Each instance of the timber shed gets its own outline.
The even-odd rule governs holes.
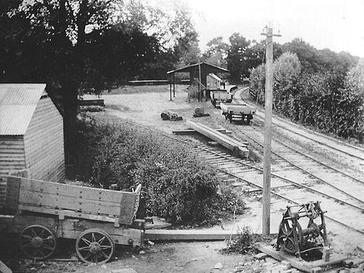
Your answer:
[[[10,174],[20,170],[25,172],[27,177],[35,179],[45,180],[57,182],[63,181],[65,177],[64,143],[63,130],[63,118],[52,101],[45,90],[46,84],[0,84],[0,176]]]
[[[189,72],[190,84],[192,84],[195,79],[197,79],[199,83],[199,88],[202,89],[206,89],[207,87],[207,75],[210,73],[226,73],[230,72],[226,69],[206,62],[200,62],[198,63],[197,63],[186,66],[173,70],[167,72],[168,77],[169,75],[170,81],[170,93],[172,93],[172,89],[173,89],[173,93],[175,97],[175,75],[176,73],[185,72]],[[209,97],[209,94],[206,95]]]

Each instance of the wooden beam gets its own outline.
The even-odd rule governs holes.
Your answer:
[[[289,262],[292,266],[304,272],[311,273],[313,268],[322,267],[324,267],[330,265],[338,264],[346,260],[348,258],[346,257],[335,255],[333,255],[327,263],[323,260],[319,260],[307,262],[303,260],[299,260],[294,256],[284,252],[275,250],[272,246],[263,244],[264,243],[257,243],[255,247],[262,252],[267,254],[275,259],[281,261],[285,260]]]
[[[12,270],[9,268],[0,260],[0,272],[5,273],[12,273]]]
[[[249,153],[247,146],[243,143],[213,129],[203,124],[190,121],[187,121],[187,125],[191,127],[195,130],[209,138],[217,142],[234,153],[236,155],[244,158],[248,157]]]
[[[81,99],[83,100],[78,100],[78,104],[81,106],[105,106],[104,101],[104,99]]]
[[[152,241],[222,241],[230,238],[231,236],[234,237],[238,235],[238,233],[232,233],[228,231],[204,230],[177,230],[155,229],[145,230],[145,238]]]
[[[192,129],[186,129],[182,130],[176,130],[172,131],[173,134],[180,135],[187,135],[191,134],[198,133],[196,130]],[[233,132],[222,128],[218,129],[215,130],[217,131],[227,135],[231,135],[232,133]],[[241,142],[247,145],[248,142]]]

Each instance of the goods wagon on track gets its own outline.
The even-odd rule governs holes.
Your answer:
[[[245,103],[222,103],[221,102],[220,107],[222,111],[222,115],[224,115],[226,120],[229,119],[230,123],[234,121],[241,121],[247,123],[245,124],[250,124],[250,123],[253,118],[254,113],[255,115],[256,109],[251,107]]]

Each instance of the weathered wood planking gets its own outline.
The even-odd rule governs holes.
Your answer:
[[[19,233],[27,226],[37,223],[47,227],[59,238],[76,239],[81,232],[87,229],[94,228],[98,228],[108,233],[112,238],[116,244],[130,245],[129,239],[133,239],[132,246],[141,246],[144,238],[144,232],[143,230],[127,228],[122,226],[118,227],[115,227],[112,222],[108,223],[103,221],[101,222],[89,221],[81,219],[66,219],[59,221],[57,217],[48,217],[37,215],[23,215],[20,217],[15,217],[10,226],[9,224],[7,232],[15,233]]]
[[[62,117],[49,97],[44,97],[39,100],[24,137],[24,145],[26,162],[26,166],[29,170],[30,174],[32,178],[59,182],[64,180],[65,176],[63,132],[63,121]]]
[[[328,262],[322,261],[324,260],[319,260],[307,262],[303,260],[299,260],[294,256],[289,254],[282,251],[276,251],[272,246],[261,243],[257,243],[256,248],[262,252],[267,254],[272,257],[280,261],[285,260],[289,262],[292,266],[304,272],[311,273],[313,268],[324,267],[330,265],[338,264],[346,260],[348,258],[346,257],[336,255],[332,256]]]
[[[234,139],[215,130],[211,128],[200,123],[193,122],[191,121],[187,121],[187,125],[191,126],[193,129],[204,135],[217,142],[234,153],[242,157],[248,157],[249,153],[249,150],[247,149],[245,144]]]
[[[26,168],[25,157],[24,149],[23,136],[0,136],[0,175],[8,175],[11,170],[17,170]]]
[[[64,210],[48,208],[31,206],[25,206],[19,205],[18,208],[21,211],[26,211],[33,212],[41,214],[47,214],[56,216],[60,219],[62,220],[66,218],[66,217],[83,219],[103,222],[114,223],[115,227],[120,225],[119,220],[118,218],[101,215],[87,214],[69,210]]]
[[[62,222],[62,229],[58,233],[60,237],[72,239],[77,238],[78,234],[83,231],[90,228],[98,228],[108,233],[112,238],[116,244],[129,245],[136,246],[140,246],[143,244],[144,236],[144,230],[135,229],[123,227],[114,227],[112,223],[107,223],[93,222],[82,220],[73,219],[68,219]],[[133,241],[130,245],[130,238]]]
[[[9,189],[9,206],[13,208],[17,204],[21,210],[58,215],[62,216],[74,217],[111,222],[117,222],[121,224],[130,225],[135,215],[135,207],[139,198],[139,193],[128,192],[86,187],[75,185],[63,184],[23,178],[13,177],[8,177],[8,183],[13,184]],[[90,217],[92,216],[101,216],[99,217]]]
[[[2,210],[5,204],[6,198],[6,179],[4,177],[0,177],[0,210]]]
[[[6,195],[4,209],[9,213],[16,214],[18,210],[18,205],[20,186],[21,178],[17,177],[7,177],[6,182],[7,185],[6,190]]]

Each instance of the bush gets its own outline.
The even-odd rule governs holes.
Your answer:
[[[351,69],[346,76],[342,69],[322,71],[313,73],[301,72],[301,65],[296,55],[286,52],[277,59],[274,63],[273,106],[275,111],[282,114],[290,119],[306,125],[315,127],[322,131],[335,134],[343,138],[356,137],[360,141],[364,133],[364,109],[363,105],[364,99],[364,64],[359,64]],[[265,80],[265,65],[261,65],[252,70],[250,77],[250,92],[258,103],[264,104]]]
[[[92,185],[97,187],[108,188],[114,183],[121,189],[130,189],[138,184],[142,184],[142,207],[145,206],[147,215],[155,215],[165,218],[173,223],[208,224],[218,223],[220,217],[225,217],[236,209],[236,213],[241,213],[244,208],[244,203],[240,201],[230,192],[225,192],[221,195],[217,194],[219,182],[215,172],[201,162],[191,148],[172,141],[156,133],[120,123],[109,123],[94,119],[84,115],[80,121],[79,139],[79,157],[77,165],[77,172],[80,179],[85,180]]]

